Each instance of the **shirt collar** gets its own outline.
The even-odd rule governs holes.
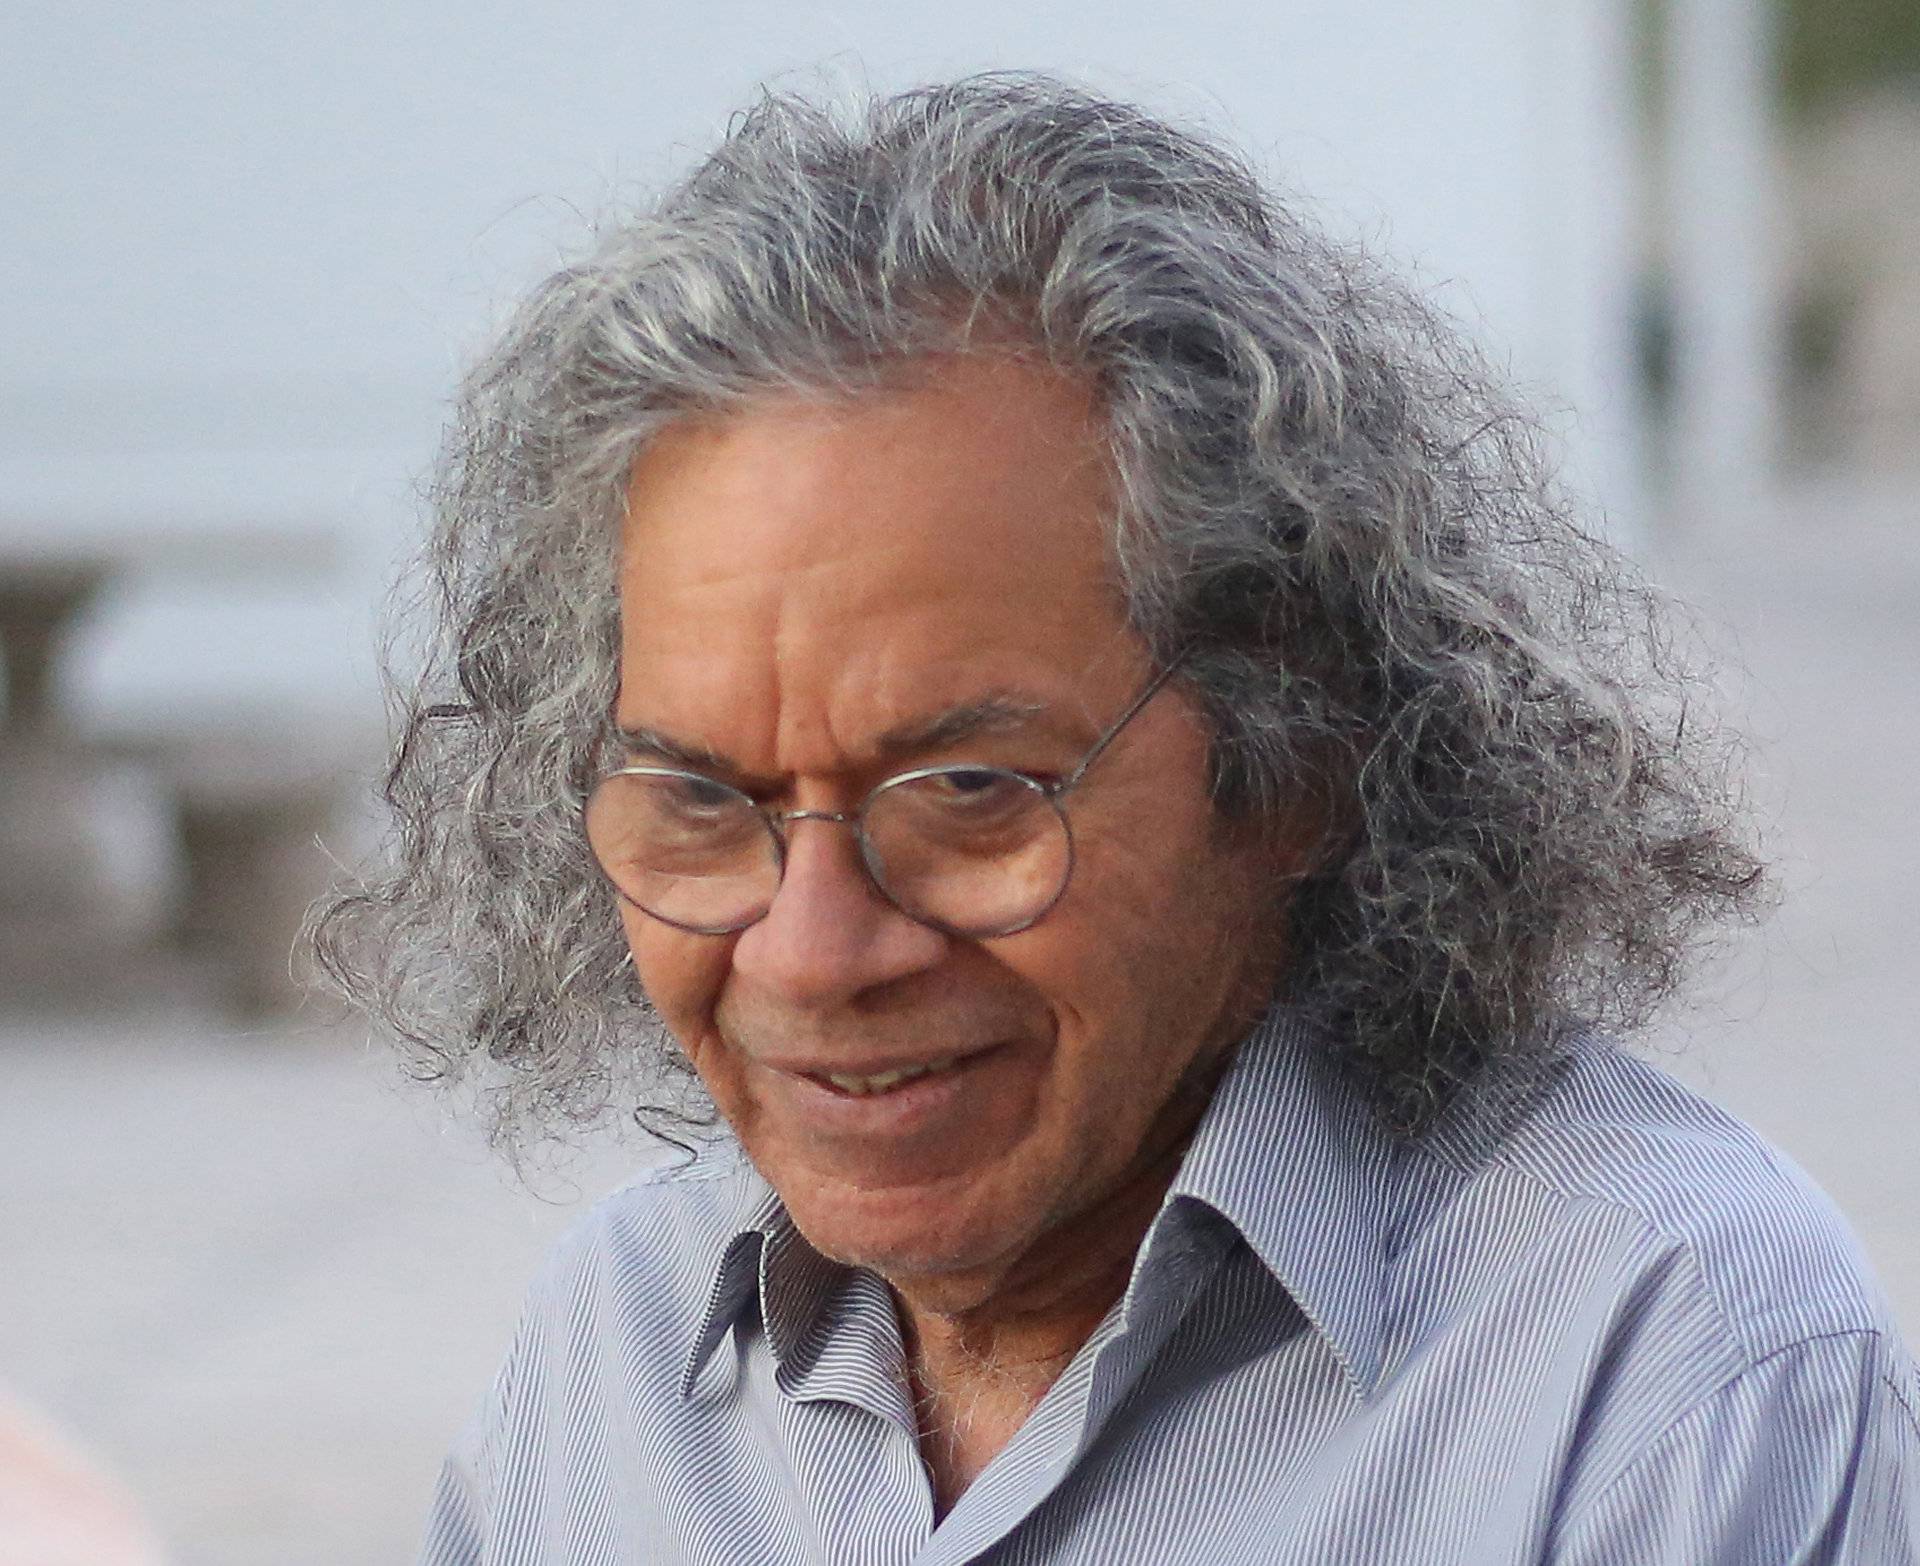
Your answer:
[[[1202,1202],[1227,1218],[1329,1346],[1357,1396],[1368,1396],[1378,1379],[1385,1355],[1386,1321],[1385,1293],[1397,1147],[1305,1021],[1278,1009],[1241,1046],[1213,1098],[1168,1196],[1169,1205],[1184,1199]]]
[[[1163,1217],[1188,1203],[1199,1202],[1228,1220],[1328,1344],[1357,1396],[1367,1396],[1379,1377],[1385,1353],[1385,1286],[1395,1145],[1301,1018],[1278,1009],[1241,1045],[1217,1089],[1163,1206]],[[775,1362],[783,1362],[806,1337],[841,1285],[846,1269],[820,1255],[800,1234],[777,1196],[743,1159],[735,1222],[723,1231],[708,1300],[681,1375],[681,1396],[689,1398],[704,1366],[750,1302],[757,1300]]]
[[[784,1363],[800,1345],[839,1288],[847,1269],[821,1255],[802,1236],[778,1197],[742,1155],[740,1163],[740,1197],[732,1206],[734,1221],[722,1229],[722,1243],[701,1321],[681,1371],[680,1396],[690,1398],[701,1373],[720,1343],[750,1303],[757,1301],[775,1362]]]

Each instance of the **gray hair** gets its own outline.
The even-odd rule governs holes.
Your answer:
[[[1216,147],[1144,113],[1041,77],[992,75],[904,94],[843,114],[791,97],[764,98],[686,180],[536,290],[465,383],[437,477],[429,576],[437,641],[399,696],[401,733],[385,791],[397,827],[391,863],[321,907],[312,930],[323,972],[397,1031],[423,1076],[484,1081],[503,1132],[589,1119],[618,1101],[660,1129],[703,1112],[687,1068],[634,981],[612,894],[596,873],[578,827],[583,796],[605,761],[619,637],[613,558],[627,472],[649,437],[673,419],[778,395],[863,396],[933,355],[1018,347],[1097,386],[1119,481],[1114,554],[1130,620],[1158,658],[1172,659],[1212,725],[1213,792],[1223,815],[1276,818],[1316,797],[1338,828],[1318,871],[1292,894],[1285,999],[1315,1015],[1388,1124],[1415,1132],[1494,1059],[1541,1058],[1573,1021],[1631,1027],[1672,990],[1713,918],[1751,907],[1763,872],[1741,843],[1722,750],[1688,708],[1689,683],[1648,589],[1573,517],[1548,475],[1536,426],[1437,313],[1362,255],[1333,243]]]

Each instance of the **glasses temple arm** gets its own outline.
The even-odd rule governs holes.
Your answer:
[[[1131,720],[1139,714],[1180,669],[1187,655],[1182,652],[1149,682],[1099,739],[1074,769],[1053,791],[1056,797],[1077,786],[1085,774],[1114,741]]]

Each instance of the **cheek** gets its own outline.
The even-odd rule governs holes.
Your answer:
[[[620,914],[641,988],[683,1047],[696,1044],[707,1028],[726,970],[731,938],[696,936],[678,931],[631,908],[623,907]]]
[[[1077,870],[1068,895],[1043,922],[1028,932],[994,943],[998,960],[1046,1003],[1064,1056],[1057,1064],[1077,1079],[1119,1069],[1141,1049],[1138,1030],[1142,1010],[1163,983],[1162,954],[1168,934],[1160,899],[1167,890],[1129,868],[1090,874],[1085,862]]]
[[[1255,867],[1244,850],[1216,842],[1213,820],[1195,811],[1190,819],[1161,820],[1162,836],[1149,831],[1103,839],[1076,872],[1073,891],[1058,912],[1059,923],[1037,927],[1035,937],[1052,936],[1018,961],[1030,979],[1057,1002],[1064,1017],[1122,1054],[1131,1051],[1136,1070],[1164,1050],[1195,1055],[1258,997],[1274,937],[1273,924],[1256,913]]]
[[[1128,975],[1158,970],[1171,950],[1188,943],[1195,915],[1214,916],[1224,889],[1204,832],[1178,814],[1162,813],[1159,817],[1137,821],[1083,839],[1068,896],[1062,906],[1084,964],[1091,972],[1115,974],[1130,987]]]

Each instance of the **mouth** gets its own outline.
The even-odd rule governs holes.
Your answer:
[[[890,1184],[967,1163],[1024,1113],[1026,1073],[1020,1067],[1019,1052],[1004,1042],[911,1060],[876,1051],[860,1059],[787,1058],[776,1065],[763,1061],[753,1091],[761,1133],[806,1145],[820,1167],[858,1171],[862,1180]]]
[[[894,1091],[912,1082],[951,1071],[967,1057],[953,1056],[934,1061],[890,1069],[868,1074],[858,1074],[838,1072],[803,1072],[809,1079],[852,1097],[869,1097]]]

